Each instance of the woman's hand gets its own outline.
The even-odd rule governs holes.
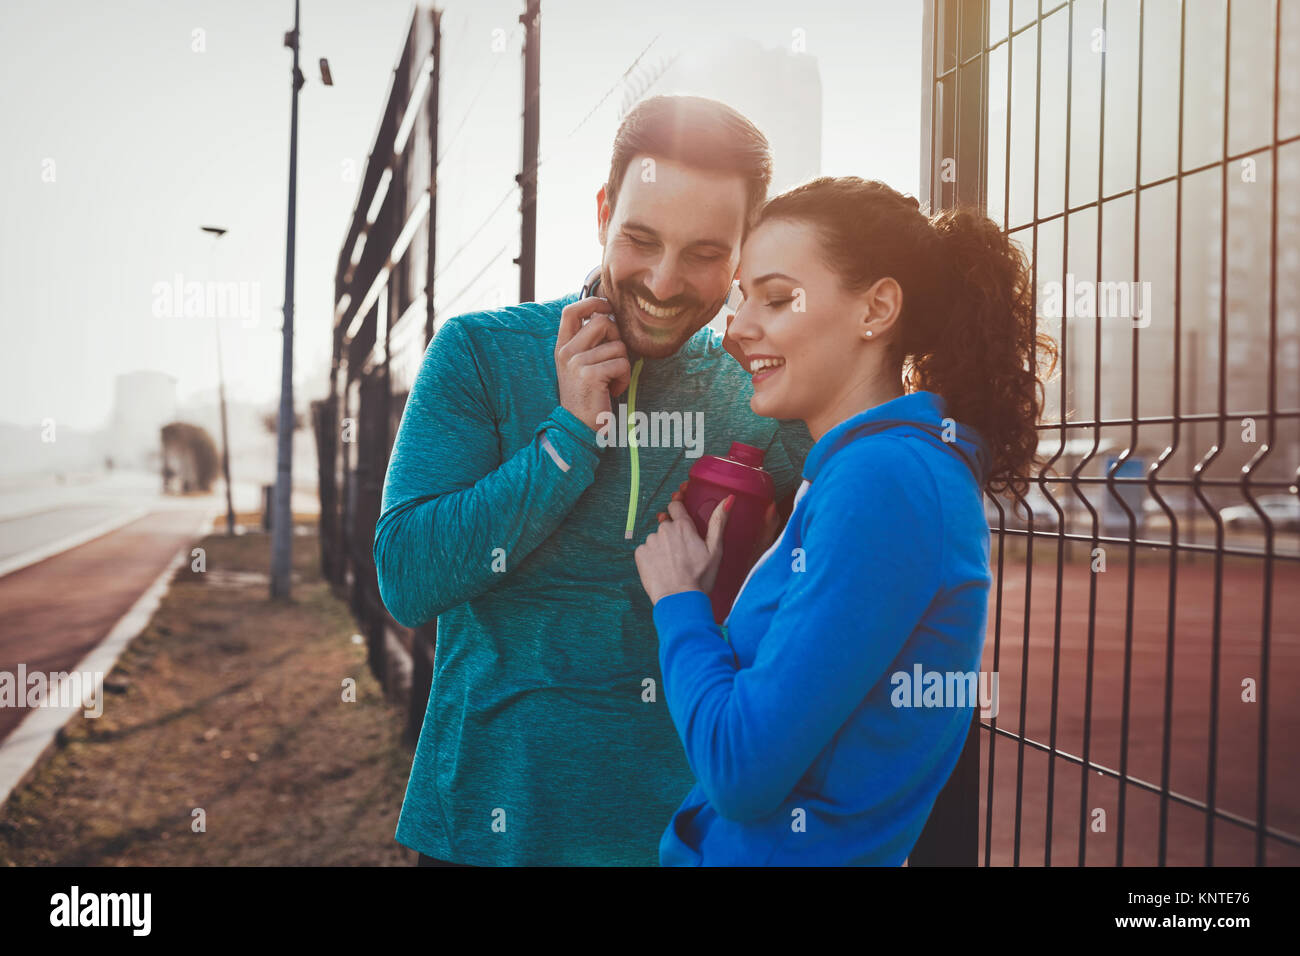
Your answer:
[[[746,567],[751,568],[776,540],[783,528],[783,522],[777,504],[774,500],[769,505],[763,516],[761,529],[755,542],[755,546]],[[671,496],[671,501],[683,501],[689,479],[681,482],[678,489]],[[659,512],[656,519],[661,523],[669,517],[666,512]]]
[[[710,518],[706,538],[701,538],[681,501],[679,491],[673,495],[667,516],[661,514],[659,529],[648,536],[645,542],[634,551],[634,558],[643,585],[653,605],[667,595],[693,590],[700,590],[707,594],[712,588],[722,556],[722,539],[728,512],[735,496],[730,496],[717,506]]]

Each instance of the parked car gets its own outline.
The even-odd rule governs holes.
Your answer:
[[[1206,515],[1205,509],[1190,491],[1183,489],[1160,488],[1159,492],[1161,497],[1175,513],[1180,516],[1184,515],[1191,511],[1198,511]],[[1164,515],[1164,510],[1153,496],[1149,495],[1143,502],[1144,512],[1151,516]]]
[[[1058,526],[1058,516],[1057,511],[1038,485],[1030,485],[1025,494],[1023,503],[1011,497],[1003,497],[999,499],[1002,505],[1005,527],[1021,529],[1028,527],[1028,516],[1026,505],[1032,513],[1035,531],[1056,531]],[[997,528],[999,520],[998,510],[986,495],[985,500],[985,513],[991,528]],[[1066,505],[1058,489],[1057,496],[1058,505],[1064,510]]]
[[[1300,499],[1292,495],[1275,494],[1262,496],[1257,499],[1260,507],[1268,517],[1276,531],[1300,531]],[[1225,527],[1230,530],[1263,530],[1263,521],[1251,504],[1245,503],[1221,509],[1219,513]]]
[[[1173,512],[1177,521],[1182,525],[1189,521],[1209,520],[1213,514],[1200,501],[1190,489],[1182,488],[1161,488],[1159,494]],[[1153,522],[1161,526],[1167,525],[1168,517],[1162,507],[1153,496],[1148,495],[1143,504],[1143,517],[1148,522]]]

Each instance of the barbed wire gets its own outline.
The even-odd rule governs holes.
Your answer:
[[[506,58],[503,50],[501,54],[494,54],[492,64],[478,89],[474,94],[459,123],[442,149],[442,154],[436,159],[436,165],[440,165],[445,160],[474,111],[475,106],[489,85],[501,61]],[[523,30],[523,26],[518,24],[506,42],[509,47]]]

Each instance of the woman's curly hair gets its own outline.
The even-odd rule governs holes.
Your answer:
[[[948,415],[979,432],[988,445],[992,458],[985,486],[990,492],[1023,494],[1036,459],[1038,421],[1044,398],[1043,382],[1055,369],[1057,350],[1052,338],[1036,330],[1030,271],[1024,253],[993,221],[974,209],[953,209],[930,217],[921,212],[918,201],[879,182],[853,177],[818,177],[771,199],[759,211],[757,222],[777,219],[811,224],[819,237],[823,258],[849,291],[864,291],[880,278],[893,277],[904,292],[894,355],[907,391],[925,389],[943,397]]]

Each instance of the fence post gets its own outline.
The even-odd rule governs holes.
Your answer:
[[[525,25],[524,58],[524,87],[522,171],[517,178],[521,188],[521,233],[520,256],[513,261],[520,266],[520,302],[532,302],[535,297],[537,177],[540,127],[540,0],[527,0],[525,13],[518,18]]]
[[[932,212],[955,206],[970,206],[984,211],[987,200],[986,146],[988,103],[987,53],[963,67],[962,63],[987,46],[989,0],[934,0],[923,7],[922,38],[922,74],[926,82],[922,92],[922,140],[921,199]],[[980,750],[979,710],[976,706],[957,765],[937,797],[926,824],[909,857],[907,866],[978,865]]]

